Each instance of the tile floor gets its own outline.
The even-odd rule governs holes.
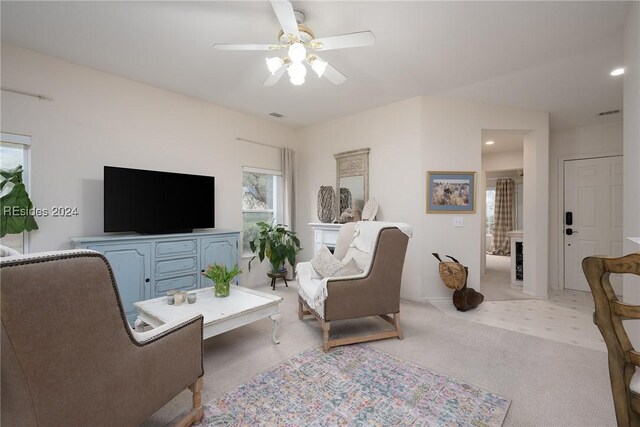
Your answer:
[[[537,300],[485,301],[477,308],[464,313],[456,310],[451,301],[440,301],[431,303],[445,314],[487,325],[514,331],[606,352],[605,344],[597,328],[592,321],[594,308],[592,296],[586,293],[566,291],[550,295],[549,300]]]

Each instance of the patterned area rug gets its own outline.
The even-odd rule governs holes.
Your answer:
[[[204,426],[357,426],[361,425],[390,426],[501,426],[510,404],[508,399],[402,360],[367,345],[354,345],[332,349],[327,355],[319,348],[308,350],[280,364],[205,406]]]

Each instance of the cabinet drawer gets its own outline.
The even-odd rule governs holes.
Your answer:
[[[155,295],[153,296],[157,297],[165,295],[167,291],[172,290],[189,290],[197,288],[199,274],[195,273],[194,274],[158,280],[155,281],[155,288],[154,286]]]
[[[184,272],[193,272],[197,271],[198,261],[197,255],[193,257],[174,259],[169,259],[155,262],[155,277],[161,276],[173,275]]]
[[[197,239],[189,239],[187,240],[170,241],[162,242],[156,242],[155,249],[155,255],[158,257],[175,256],[197,254]]]

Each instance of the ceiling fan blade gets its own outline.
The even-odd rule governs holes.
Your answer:
[[[297,21],[296,20],[293,7],[289,1],[283,0],[271,0],[271,4],[275,14],[285,35],[290,34],[294,36],[298,39],[300,38]]]
[[[283,47],[279,45],[267,44],[214,44],[213,46],[215,49],[222,50],[248,51],[262,51],[277,50]]]
[[[314,39],[310,44],[312,48],[318,51],[323,51],[337,49],[357,47],[370,46],[375,43],[375,35],[370,31],[362,31],[364,32],[359,32],[328,37]]]
[[[328,63],[322,77],[325,77],[334,84],[337,85],[343,84],[347,79],[347,77],[339,71],[329,64]]]
[[[265,80],[264,85],[265,86],[273,86],[279,81],[282,76],[286,71],[287,67],[283,66],[274,73],[269,75],[269,77]]]

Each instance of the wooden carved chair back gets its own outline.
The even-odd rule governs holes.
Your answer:
[[[618,300],[609,279],[611,273],[640,275],[640,252],[619,258],[591,257],[585,258],[582,263],[584,273],[591,289],[595,305],[594,322],[599,329],[607,346],[610,378],[618,426],[640,426],[640,393],[631,389],[632,379],[636,371],[636,367],[640,367],[640,353],[635,350],[627,334],[622,321],[626,319],[640,319],[640,305],[634,305],[626,304]],[[633,383],[640,382],[640,373]]]

